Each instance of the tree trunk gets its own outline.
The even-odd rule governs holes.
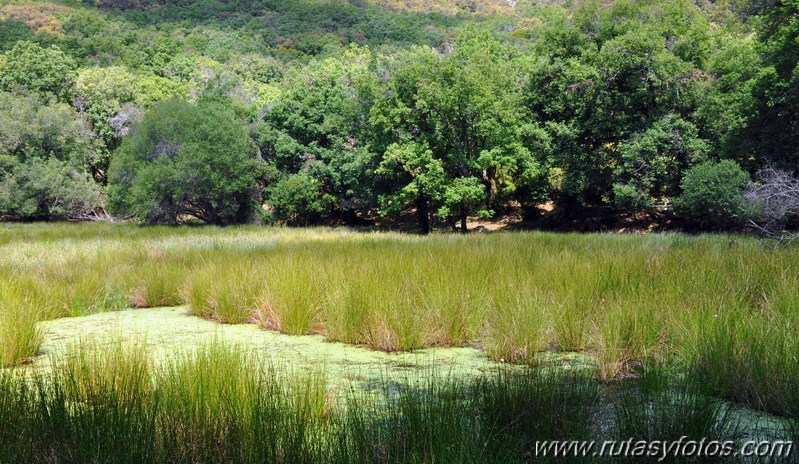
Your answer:
[[[464,209],[461,209],[460,221],[461,225],[461,233],[466,233],[468,232],[467,225],[467,215]]]
[[[420,231],[424,236],[432,232],[432,223],[430,215],[430,207],[428,198],[423,195],[417,196],[417,210],[418,222],[420,227]]]
[[[497,193],[496,176],[496,168],[492,168],[485,169],[484,174],[484,184],[486,188],[487,192],[487,196],[486,203],[489,209],[494,209],[494,205]]]

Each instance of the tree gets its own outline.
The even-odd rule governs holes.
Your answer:
[[[342,58],[313,61],[308,65],[288,72],[284,77],[280,94],[264,113],[255,130],[256,143],[264,160],[272,164],[287,177],[302,173],[303,178],[312,177],[320,194],[331,200],[329,206],[349,222],[357,221],[357,213],[368,211],[376,202],[372,181],[376,158],[366,145],[368,134],[365,118],[370,103],[366,97],[373,76],[370,71],[371,55],[367,50],[354,48],[347,51]]]
[[[494,213],[484,208],[486,196],[485,187],[477,177],[458,177],[453,180],[444,190],[442,197],[442,205],[438,210],[438,215],[449,219],[452,230],[456,230],[455,218],[460,218],[460,231],[464,233],[468,230],[466,220],[467,216],[476,213],[485,218],[489,217]]]
[[[414,194],[421,232],[429,232],[434,212],[452,223],[460,222],[464,227],[468,215],[491,216],[495,210],[504,207],[517,193],[530,194],[541,190],[529,184],[543,181],[542,148],[548,146],[548,139],[534,122],[527,121],[519,90],[519,66],[512,51],[487,33],[470,30],[464,32],[453,45],[454,49],[449,56],[424,47],[415,48],[390,66],[390,79],[372,108],[370,121],[375,130],[372,146],[379,153],[384,153],[380,169],[383,177],[388,179],[391,166],[399,170],[394,177],[398,182],[385,184],[383,212],[396,210],[397,199],[408,200]],[[520,203],[526,204],[530,199],[520,197]],[[386,208],[385,199],[392,204]]]
[[[644,210],[651,206],[655,200],[677,196],[680,191],[680,181],[683,173],[692,166],[706,160],[709,149],[707,142],[698,136],[698,129],[691,123],[677,116],[669,115],[654,123],[642,133],[634,134],[627,140],[619,144],[620,162],[614,170],[613,194],[609,202],[621,210],[634,212]]]
[[[447,177],[441,160],[435,158],[428,146],[414,142],[408,142],[401,144],[395,143],[388,147],[379,168],[374,172],[395,186],[388,194],[380,195],[381,212],[385,214],[398,213],[412,204],[416,209],[421,234],[427,234],[433,231],[433,215],[435,206],[440,202],[446,189]]]
[[[111,164],[109,175],[109,203],[114,214],[130,215],[146,223],[181,223],[188,215],[208,223],[221,225],[246,222],[253,214],[254,161],[250,155],[251,149],[242,124],[229,107],[217,102],[201,102],[195,105],[176,100],[155,105],[125,141]]]
[[[776,167],[789,170],[794,174],[799,173],[799,48],[796,44],[799,40],[799,3],[795,0],[768,0],[758,3],[758,21],[762,63],[751,88],[751,105],[746,112],[747,118],[745,126],[736,134],[735,143],[739,150],[743,150]]]
[[[102,210],[101,191],[88,176],[85,169],[85,160],[91,157],[92,150],[91,141],[84,137],[85,127],[71,107],[63,103],[43,103],[35,95],[21,96],[0,91],[0,214],[23,219],[49,219],[54,217],[84,219],[93,217]]]
[[[87,220],[105,217],[102,210],[103,200],[99,187],[91,181],[81,167],[55,158],[33,158],[21,163],[17,158],[0,154],[0,216],[6,215],[21,219],[50,219],[54,218]]]
[[[690,2],[682,0],[675,2],[651,0],[638,2],[616,2],[601,8],[596,1],[581,3],[563,29],[557,26],[565,20],[556,15],[531,32],[544,40],[534,46],[543,52],[542,57],[532,61],[528,75],[526,103],[533,115],[543,122],[552,139],[552,156],[549,164],[560,173],[556,194],[559,206],[571,212],[580,212],[587,206],[599,206],[616,198],[639,199],[646,204],[650,195],[660,196],[660,185],[653,185],[656,191],[649,192],[648,182],[662,183],[667,180],[652,177],[667,158],[678,140],[669,141],[661,135],[676,132],[665,127],[671,125],[695,139],[703,139],[699,130],[687,130],[693,122],[699,95],[711,77],[702,71],[711,48],[707,32],[709,25],[699,9]],[[644,177],[636,175],[635,165],[647,168]],[[671,163],[670,169],[686,163],[684,159]],[[676,182],[666,181],[672,190]]]
[[[716,36],[717,51],[710,57],[706,72],[714,77],[703,91],[697,109],[695,123],[701,134],[709,143],[711,152],[720,153],[723,158],[733,159],[748,171],[757,170],[760,161],[753,157],[750,145],[741,141],[740,136],[746,126],[753,103],[752,90],[761,67],[756,38],[749,34],[738,33],[734,31],[722,31]]]
[[[18,41],[13,48],[4,54],[4,59],[0,61],[0,90],[27,92],[54,96],[64,102],[69,101],[74,83],[76,67],[74,61],[55,46],[44,48],[37,44],[26,41]]]
[[[89,161],[89,168],[94,178],[102,184],[107,183],[107,170],[113,153],[122,142],[122,137],[128,133],[133,123],[137,122],[143,111],[150,108],[154,103],[181,96],[185,89],[171,81],[154,75],[136,75],[120,65],[104,68],[88,68],[80,71],[76,80],[74,105],[86,118],[99,143],[95,158]]]

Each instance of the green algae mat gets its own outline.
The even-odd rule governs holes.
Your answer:
[[[263,329],[253,324],[222,324],[189,315],[187,307],[172,307],[115,311],[80,317],[58,319],[41,323],[45,336],[39,354],[25,369],[39,370],[50,369],[52,365],[72,352],[78,344],[96,349],[111,349],[120,345],[146,349],[156,363],[217,342],[231,344],[244,351],[255,355],[276,369],[310,369],[324,372],[330,385],[348,388],[355,385],[367,388],[373,383],[427,378],[431,375],[446,377],[471,377],[489,374],[502,365],[489,359],[481,350],[471,347],[449,348],[432,348],[410,352],[388,353],[336,342],[329,342],[321,335],[291,336]],[[554,355],[546,354],[542,360],[566,369],[593,366],[593,362],[588,356],[573,354]]]

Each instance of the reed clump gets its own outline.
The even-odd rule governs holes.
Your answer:
[[[41,344],[43,335],[38,323],[42,317],[42,310],[36,306],[36,302],[23,291],[16,287],[13,281],[8,281],[0,289],[0,368],[18,365],[25,362],[37,353]]]
[[[495,359],[532,364],[542,351],[581,352],[596,356],[603,380],[626,376],[652,360],[706,376],[718,395],[763,409],[788,414],[781,393],[795,387],[791,379],[799,377],[796,328],[799,320],[799,247],[767,248],[752,238],[715,235],[693,237],[677,234],[634,235],[525,233],[415,236],[322,229],[226,228],[144,228],[125,225],[55,225],[4,225],[0,230],[0,277],[13,280],[25,308],[27,320],[85,314],[128,306],[188,305],[194,314],[227,323],[253,322],[289,334],[323,333],[330,340],[363,345],[389,352],[440,346],[478,346]],[[26,344],[7,339],[2,348],[8,352]],[[30,347],[14,358],[30,356]]]

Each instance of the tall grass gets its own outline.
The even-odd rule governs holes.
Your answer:
[[[364,390],[345,391],[333,398],[321,371],[277,371],[257,357],[218,341],[153,364],[143,350],[119,346],[75,345],[72,358],[56,363],[55,372],[0,371],[0,462],[186,462],[199,463],[328,462],[339,463],[406,462],[528,462],[536,440],[586,438],[596,431],[600,385],[587,376],[535,369],[517,370],[503,369],[485,378],[447,378],[431,375],[400,383],[385,381],[377,394]]]
[[[24,362],[38,352],[42,339],[42,333],[37,324],[42,317],[41,310],[36,307],[34,301],[23,292],[16,288],[13,281],[8,281],[0,289],[0,368],[17,365]]]
[[[296,259],[292,254],[277,254],[267,261],[262,283],[255,282],[254,286],[263,290],[259,298],[256,313],[256,320],[264,327],[295,335],[307,334],[314,329],[321,330],[319,324],[324,302],[325,269],[320,266],[312,259]]]
[[[493,358],[510,362],[518,362],[533,361],[538,353],[545,350],[552,344],[555,317],[551,309],[556,303],[544,295],[539,294],[534,290],[512,282],[508,287],[490,297],[489,301],[490,309],[486,318],[485,345],[487,354]]]
[[[685,435],[690,440],[734,440],[760,433],[751,422],[743,423],[728,405],[705,394],[704,387],[690,377],[676,378],[661,367],[641,365],[639,378],[600,383],[587,372],[562,370],[549,367],[504,367],[482,377],[449,377],[431,374],[404,380],[385,378],[376,390],[331,390],[322,370],[278,371],[258,357],[218,340],[155,362],[140,347],[116,345],[111,346],[75,345],[71,358],[55,363],[54,371],[0,371],[0,462],[241,463],[374,463],[451,462],[455,463],[576,462],[615,462],[613,458],[537,456],[535,443],[550,440],[678,440]],[[670,455],[660,462],[695,462]]]
[[[796,328],[799,323],[799,246],[770,249],[747,237],[662,235],[639,236],[518,233],[466,236],[443,235],[427,237],[375,233],[359,234],[344,230],[300,230],[257,228],[149,228],[103,225],[16,225],[0,227],[0,278],[14,280],[34,308],[42,308],[46,318],[83,314],[122,307],[188,304],[192,313],[226,323],[252,322],[290,334],[321,333],[334,340],[390,351],[440,346],[482,346],[492,359],[533,363],[540,351],[579,351],[596,356],[603,379],[627,375],[652,358],[706,377],[716,394],[763,409],[787,415],[787,406],[777,398],[795,386],[791,379],[799,378]]]
[[[312,462],[323,442],[319,431],[328,411],[325,378],[313,372],[278,373],[250,355],[220,342],[215,342],[194,351],[178,354],[155,367],[144,350],[121,346],[99,347],[90,345],[76,346],[72,357],[57,363],[53,373],[42,372],[0,371],[0,462],[197,462]]]
[[[616,440],[620,441],[630,440],[651,442],[655,440],[677,442],[683,437],[687,440],[701,441],[736,442],[742,439],[745,429],[740,415],[736,415],[730,406],[706,394],[701,382],[692,377],[675,377],[656,364],[651,364],[644,369],[640,378],[634,382],[624,382],[615,386],[616,391],[612,401],[613,407],[613,428]],[[676,455],[671,458],[691,462],[713,461],[719,458],[703,456],[689,456],[683,457]]]
[[[239,260],[236,264],[223,268],[202,267],[190,274],[184,292],[184,298],[189,304],[193,314],[223,323],[242,323],[254,320],[255,316],[255,311],[262,288],[260,274],[251,260]]]

